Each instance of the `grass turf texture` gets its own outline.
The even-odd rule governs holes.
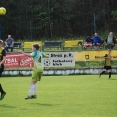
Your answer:
[[[30,77],[22,77],[10,78],[4,77],[6,78],[1,78],[0,81],[2,84],[7,94],[4,100],[0,101],[0,116],[3,117],[117,117],[117,80],[116,75],[112,75],[112,79],[107,79],[108,77],[107,75],[101,76],[103,77],[99,79],[97,75],[79,75],[77,76],[43,76],[42,81],[38,83],[38,95],[37,99],[28,100],[24,100],[24,98],[27,94],[29,86],[29,83],[31,79]]]

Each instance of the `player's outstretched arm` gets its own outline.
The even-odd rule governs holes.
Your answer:
[[[43,54],[44,59],[45,58],[49,58],[49,55],[45,54]]]
[[[106,59],[111,59],[111,57],[104,57],[105,59],[108,58]]]
[[[31,54],[30,53],[26,53],[21,50],[18,52],[20,52],[25,55],[31,57]]]
[[[106,53],[104,57],[105,59],[108,58],[106,59],[111,59],[111,56],[108,56]]]

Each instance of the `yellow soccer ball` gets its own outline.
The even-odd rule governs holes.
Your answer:
[[[6,9],[4,7],[0,7],[0,15],[5,15],[6,13]]]

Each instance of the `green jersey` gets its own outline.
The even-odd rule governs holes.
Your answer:
[[[34,66],[33,70],[35,70],[39,72],[43,72],[43,67],[42,58],[44,57],[44,53],[39,51],[35,51],[31,53],[31,55],[33,58],[34,62]]]

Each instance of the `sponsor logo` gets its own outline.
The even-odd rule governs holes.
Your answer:
[[[89,55],[85,55],[85,59],[88,60],[89,60]]]
[[[49,66],[51,62],[49,61],[51,60],[48,59],[44,60],[44,64],[45,66]]]
[[[24,58],[26,59],[21,59],[20,63],[20,67],[21,66],[29,65],[29,63],[31,67],[32,65],[33,59],[31,58]]]
[[[18,63],[17,58],[6,58],[5,63],[8,64],[14,63]]]

